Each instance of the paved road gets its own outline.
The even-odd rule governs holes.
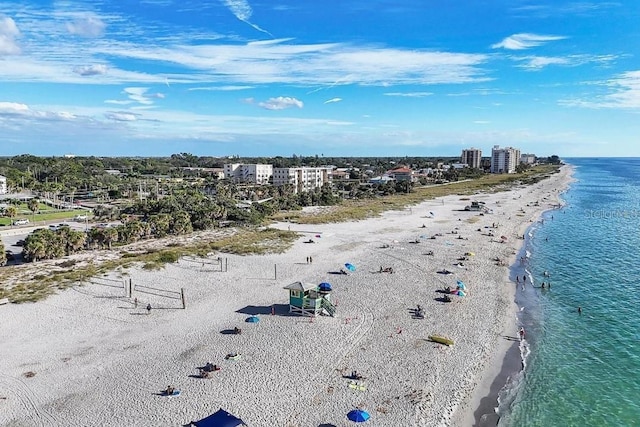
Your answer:
[[[17,264],[22,262],[22,246],[17,244],[20,241],[24,241],[29,234],[35,230],[41,228],[46,228],[52,225],[65,224],[74,230],[83,231],[95,224],[88,224],[84,222],[66,221],[59,221],[40,222],[34,223],[24,226],[8,226],[0,228],[0,239],[4,245],[5,249],[11,251],[14,255],[16,259],[12,262],[8,262],[7,265]]]

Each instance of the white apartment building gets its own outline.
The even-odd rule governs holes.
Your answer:
[[[273,166],[269,164],[224,164],[224,177],[235,183],[239,183],[268,184],[273,174]]]
[[[332,177],[332,167],[295,167],[293,168],[273,168],[273,185],[278,186],[289,184],[293,185],[295,193],[304,192],[320,188],[326,183],[331,183]]]
[[[0,194],[6,194],[7,192],[7,180],[5,176],[0,175]]]
[[[520,159],[520,150],[512,147],[505,147],[501,149],[499,145],[495,145],[492,149],[491,164],[491,173],[515,173],[515,168],[519,165]]]
[[[469,167],[479,169],[481,168],[482,150],[475,148],[470,148],[468,149],[463,149],[461,155],[460,162],[468,165]]]

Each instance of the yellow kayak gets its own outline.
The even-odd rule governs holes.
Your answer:
[[[450,346],[454,344],[454,341],[451,339],[443,336],[437,335],[432,335],[428,337],[428,339],[434,342],[440,343],[445,345]]]

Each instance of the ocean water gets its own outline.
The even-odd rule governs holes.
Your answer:
[[[520,345],[524,370],[513,378],[500,394],[499,414],[501,427],[640,426],[640,158],[607,158],[597,159],[578,158],[564,160],[575,167],[574,176],[577,180],[562,197],[566,204],[561,210],[548,211],[541,222],[535,224],[529,229],[523,255],[528,257],[525,263],[514,267],[512,275],[526,273],[535,284],[518,288],[516,300],[521,309],[518,319],[526,330],[526,338]],[[552,283],[550,289],[537,288],[543,281]]]

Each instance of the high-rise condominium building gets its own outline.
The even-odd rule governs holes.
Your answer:
[[[514,173],[516,168],[519,164],[520,160],[520,150],[512,147],[507,147],[501,148],[497,144],[492,148],[491,165],[491,173]]]
[[[481,166],[482,150],[475,148],[471,148],[467,149],[463,149],[461,156],[460,163],[467,164],[469,167],[479,169]]]

